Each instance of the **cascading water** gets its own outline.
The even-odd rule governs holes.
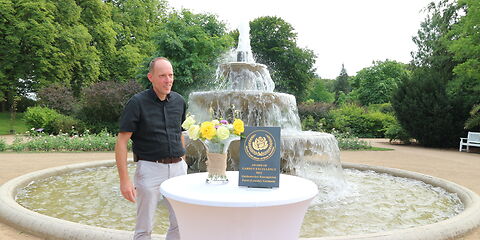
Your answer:
[[[287,172],[294,172],[298,174],[305,158],[311,156],[322,162],[322,166],[329,169],[328,174],[338,176],[340,183],[343,179],[339,156],[339,151],[336,139],[331,134],[308,131],[302,131],[295,97],[289,94],[274,92],[275,85],[266,66],[255,62],[250,46],[249,27],[248,24],[239,27],[239,40],[238,47],[230,53],[227,63],[220,64],[217,70],[216,89],[212,91],[194,92],[189,95],[189,112],[194,115],[198,121],[209,121],[212,117],[227,119],[231,119],[233,115],[243,120],[247,126],[274,126],[281,127],[282,169]],[[188,148],[187,156],[202,156],[198,148]],[[231,156],[238,156],[238,141],[231,146]],[[232,170],[238,166],[238,157],[232,157]]]

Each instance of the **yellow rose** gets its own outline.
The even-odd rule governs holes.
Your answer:
[[[221,140],[225,140],[226,139],[230,136],[230,132],[228,128],[224,126],[221,126],[216,129],[217,133],[217,137]]]
[[[182,124],[182,128],[185,129],[189,130],[187,129],[189,129],[191,125],[195,124],[195,121],[194,116],[188,116]]]
[[[205,121],[207,122],[203,122],[200,127],[201,137],[205,138],[209,140],[210,140],[216,135],[216,131],[215,126],[212,122]]]
[[[244,132],[244,123],[243,121],[239,119],[235,119],[233,123],[234,134],[239,135]]]
[[[200,136],[200,126],[198,125],[191,125],[188,130],[188,135],[191,140],[197,140]]]

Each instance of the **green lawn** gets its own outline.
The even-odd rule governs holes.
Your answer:
[[[25,133],[28,129],[23,118],[23,113],[18,113],[17,112],[15,121],[13,123],[13,127],[12,124],[11,119],[10,112],[0,112],[0,135],[11,134],[10,130],[14,129],[17,134]]]

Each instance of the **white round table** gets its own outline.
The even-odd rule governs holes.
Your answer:
[[[279,188],[251,188],[238,186],[238,172],[230,170],[227,174],[229,181],[226,185],[206,184],[207,173],[196,173],[172,178],[162,183],[160,191],[168,199],[176,214],[182,240],[261,240],[265,239],[288,240],[298,239],[301,225],[310,201],[319,193],[316,184],[309,180],[295,176],[280,174]]]

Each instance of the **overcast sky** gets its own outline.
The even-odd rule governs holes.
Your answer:
[[[280,0],[243,0],[239,1],[221,0],[169,0],[171,6],[177,9],[186,8],[198,13],[206,12],[216,14],[231,29],[237,28],[241,22],[249,21],[262,16],[275,16],[280,17],[292,25],[298,35],[297,43],[301,47],[305,47],[314,51],[317,56],[316,66],[318,74],[323,78],[336,78],[339,74],[343,63],[349,75],[355,75],[357,71],[372,65],[372,61],[389,59],[407,63],[411,60],[410,52],[416,49],[411,39],[415,35],[427,13],[421,11],[433,0],[292,0],[288,1]]]

